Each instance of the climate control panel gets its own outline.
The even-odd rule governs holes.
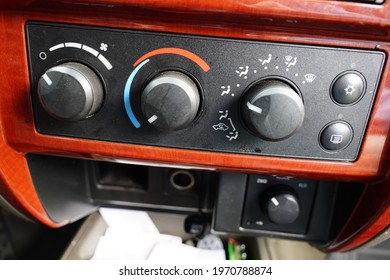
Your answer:
[[[81,26],[29,22],[26,26],[33,106],[37,131],[44,134],[137,144],[211,151],[260,155],[353,161],[357,158],[375,96],[385,57],[383,52],[226,39]]]

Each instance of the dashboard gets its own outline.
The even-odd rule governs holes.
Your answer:
[[[326,251],[350,250],[363,245],[387,230],[390,221],[389,160],[389,77],[387,57],[389,48],[390,8],[387,2],[379,4],[336,1],[251,1],[247,0],[202,2],[106,0],[82,1],[18,1],[0,4],[0,55],[2,60],[0,111],[1,129],[0,194],[3,207],[52,227],[59,227],[77,220],[103,206],[126,207],[185,213],[206,213],[215,232],[248,235],[269,235],[309,241]]]

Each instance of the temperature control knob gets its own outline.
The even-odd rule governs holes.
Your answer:
[[[77,121],[88,117],[94,114],[102,105],[104,93],[102,82],[94,71],[85,65],[74,62],[68,62],[51,68],[42,75],[38,83],[38,97],[43,107],[49,114],[58,119],[70,121]]]
[[[167,71],[161,73],[152,79],[146,86],[141,95],[141,105],[143,114],[150,124],[164,130],[177,130],[185,127],[191,123],[195,118],[198,112],[200,104],[200,96],[198,88],[193,80],[189,76],[177,71]]]
[[[246,125],[254,134],[263,139],[271,141],[277,141],[285,139],[293,135],[302,124],[304,117],[304,107],[302,99],[294,88],[287,81],[276,79],[266,79],[258,82],[245,91],[241,106],[241,114]]]

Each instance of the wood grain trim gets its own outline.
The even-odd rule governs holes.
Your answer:
[[[133,15],[139,13],[145,15],[157,17],[162,14],[166,16],[182,18],[184,14],[187,20],[198,19],[209,22],[235,22],[242,26],[248,24],[270,25],[296,28],[305,27],[312,29],[334,30],[359,33],[360,37],[364,34],[384,35],[383,28],[388,21],[388,3],[381,5],[375,5],[337,1],[315,0],[291,0],[253,1],[249,0],[201,1],[191,0],[187,1],[179,0],[168,0],[164,1],[146,0],[139,1],[135,0],[90,0],[69,1],[61,0],[57,1],[41,0],[15,0],[1,2],[0,7],[10,9],[45,11],[51,10],[63,13],[70,11],[74,13],[93,14],[100,16],[104,14],[113,15],[118,18],[128,14]],[[357,21],[360,28],[356,29]],[[369,28],[374,26],[378,28]]]
[[[327,249],[329,251],[346,251],[354,249],[363,245],[371,239],[382,232],[383,230],[387,228],[390,223],[390,180],[387,180],[378,184],[367,185],[363,195],[347,223],[337,237]]]
[[[31,217],[51,227],[57,227],[61,225],[52,222],[41,204],[33,185],[24,155],[16,152],[5,144],[4,140],[1,136],[0,141],[0,195],[6,199],[16,210],[27,217]],[[63,224],[68,223],[65,220]]]

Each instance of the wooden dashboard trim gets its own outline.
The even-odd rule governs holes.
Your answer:
[[[389,180],[376,184],[367,185],[365,189],[364,193],[350,218],[340,233],[327,249],[329,251],[348,251],[361,246],[383,231],[384,229],[388,227],[390,218],[389,196],[390,196]]]
[[[25,22],[31,20],[147,30],[189,34],[282,42],[384,50],[387,54],[390,50],[390,4],[378,5],[313,0],[309,1],[288,1],[276,0],[255,3],[249,0],[231,1],[182,1],[178,0],[162,1],[145,0],[141,1],[117,0],[80,0],[75,3],[67,1],[36,1],[17,0],[0,4],[0,42],[8,42],[0,45],[0,57],[4,71],[0,71],[0,122],[2,128],[0,142],[0,177],[1,181],[0,194],[7,198],[18,210],[50,226],[60,226],[49,219],[34,190],[24,155],[31,152],[54,154],[101,160],[129,160],[143,162],[147,161],[215,169],[225,171],[284,175],[329,180],[367,181],[367,189],[388,188],[390,109],[390,69],[387,61],[367,130],[358,160],[353,163],[269,157],[194,151],[57,137],[39,134],[35,129],[30,96],[28,68],[24,30]],[[363,197],[352,218],[330,248],[334,250],[343,250],[358,247],[389,224],[389,192],[379,198],[380,207],[373,214],[376,220],[354,221],[359,213],[370,205],[366,190],[367,199]],[[176,21],[186,15],[186,22],[178,25]],[[349,228],[354,228],[354,233],[349,232]]]
[[[385,163],[388,158],[386,151],[389,147],[385,143],[389,128],[390,118],[386,113],[386,105],[389,101],[386,93],[389,87],[389,72],[386,66],[376,99],[378,105],[374,107],[368,127],[366,136],[363,142],[359,158],[354,162],[321,161],[315,160],[283,158],[264,156],[257,156],[200,151],[191,151],[180,149],[105,142],[45,135],[38,133],[35,129],[29,90],[28,62],[25,48],[24,25],[27,20],[58,21],[56,17],[40,16],[12,17],[15,22],[13,34],[7,34],[8,42],[24,42],[24,44],[13,44],[11,48],[2,52],[8,56],[4,58],[5,63],[12,53],[15,58],[10,62],[8,76],[18,76],[19,91],[24,93],[24,98],[20,98],[20,94],[16,93],[3,98],[4,104],[12,104],[2,114],[5,136],[9,145],[19,152],[25,153],[29,152],[65,154],[94,159],[97,155],[98,159],[122,158],[143,161],[147,160],[151,161],[195,166],[220,170],[269,174],[278,174],[323,179],[372,181],[380,178],[388,171]],[[355,47],[365,49],[373,49],[375,45],[355,41]],[[273,38],[278,38],[278,42],[286,42],[291,40],[273,33]],[[325,39],[317,40],[312,38],[311,44],[325,44]],[[388,52],[390,46],[383,42],[380,49]],[[16,59],[20,60],[17,69],[17,73],[12,73]],[[64,19],[60,22],[80,23],[80,19],[75,20]],[[295,37],[294,42],[309,41],[303,38]],[[261,34],[258,39],[267,40],[267,35]],[[15,88],[11,84],[7,92],[14,92]],[[349,46],[344,42],[340,41],[338,46]],[[328,43],[332,46],[337,44],[333,42]],[[175,31],[173,28],[166,31]]]

